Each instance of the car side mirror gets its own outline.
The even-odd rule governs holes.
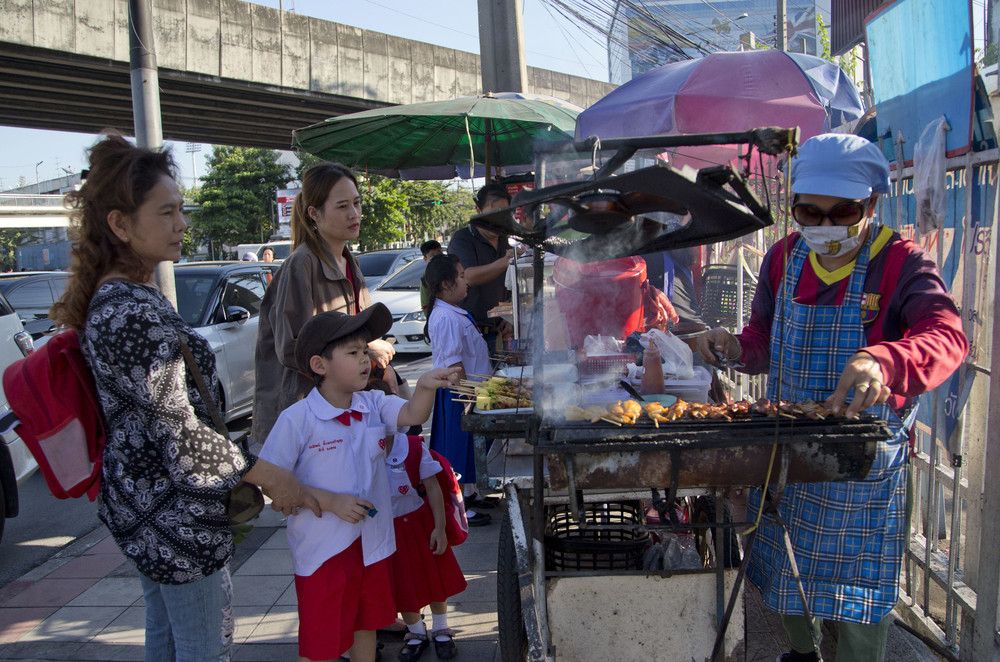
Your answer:
[[[244,324],[250,317],[250,312],[246,309],[240,306],[227,306],[224,311],[224,323],[229,323]]]

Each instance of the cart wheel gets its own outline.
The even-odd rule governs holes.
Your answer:
[[[497,579],[497,597],[498,641],[502,662],[522,662],[527,659],[528,645],[522,615],[520,591],[516,554],[509,513],[505,512],[501,525],[498,552]]]

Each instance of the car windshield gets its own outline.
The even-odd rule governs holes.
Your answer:
[[[412,262],[397,272],[378,287],[379,290],[419,290],[421,277],[423,276],[427,263],[420,259]]]
[[[209,300],[215,280],[214,275],[191,275],[175,272],[175,277],[178,311],[183,320],[190,325],[195,326],[199,325],[204,316],[205,306],[216,303]]]
[[[365,277],[382,276],[388,272],[399,253],[391,252],[389,253],[373,253],[361,254],[357,256],[358,261],[360,265],[362,273]]]

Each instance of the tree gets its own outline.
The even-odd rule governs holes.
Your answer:
[[[12,271],[17,268],[17,259],[16,250],[18,246],[39,242],[39,233],[36,231],[29,231],[9,229],[10,230],[0,230],[0,272],[7,272]]]
[[[195,196],[195,201],[201,206],[200,210],[192,213],[193,233],[211,241],[214,247],[268,240],[273,229],[275,191],[286,186],[292,175],[290,166],[278,162],[279,153],[272,150],[224,146],[215,146],[209,161],[209,171],[199,179],[202,183]]]

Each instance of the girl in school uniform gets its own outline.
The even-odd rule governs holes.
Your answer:
[[[447,599],[465,590],[467,583],[447,539],[446,532],[444,494],[436,474],[444,470],[426,448],[421,437],[398,434],[392,450],[387,459],[397,549],[391,560],[391,564],[396,605],[409,631],[399,657],[402,662],[417,661],[433,640],[438,659],[453,659],[458,653],[447,619]],[[427,497],[426,502],[415,487],[405,465],[413,463],[412,454],[419,463],[419,478]],[[420,611],[429,604],[432,614],[432,628],[429,636]]]
[[[468,286],[464,276],[464,269],[456,255],[438,255],[429,262],[424,277],[430,296],[427,308],[428,325],[426,330],[431,344],[433,367],[460,367],[460,379],[478,379],[477,375],[490,374],[489,356],[486,342],[471,314],[459,306],[467,294]],[[474,488],[476,477],[472,435],[461,429],[462,404],[456,401],[451,389],[439,389],[436,394],[430,443],[430,448],[447,458],[466,486],[466,512],[469,526],[481,526],[491,523],[490,514],[475,511],[476,507],[493,507],[486,500],[470,496]]]

